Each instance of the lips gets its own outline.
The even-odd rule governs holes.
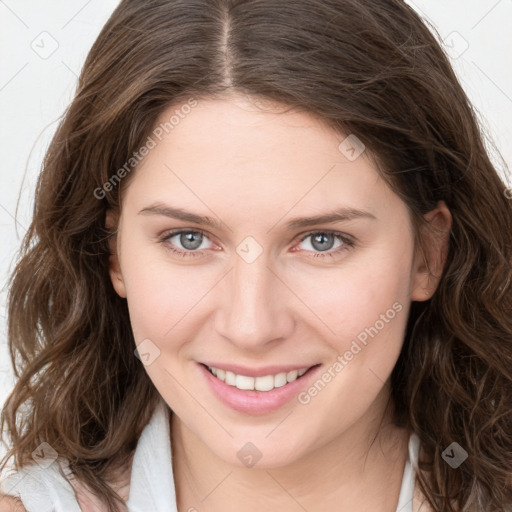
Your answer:
[[[253,415],[262,415],[271,413],[277,410],[297,397],[301,390],[309,386],[321,370],[321,364],[310,365],[272,366],[250,370],[243,367],[223,364],[218,366],[208,364],[198,363],[199,374],[218,400],[230,408],[242,413]],[[270,375],[274,381],[274,386],[270,388],[271,383],[267,382],[267,391],[261,391],[255,388],[250,389],[251,383],[243,380],[252,379],[255,385],[258,378],[264,378]],[[286,378],[289,372],[293,372],[291,376],[291,382],[286,381],[284,385],[275,387],[275,377],[286,372]],[[224,371],[224,381],[214,375],[208,366],[213,369]],[[224,382],[229,372],[235,374],[235,385]],[[248,387],[249,389],[241,389],[236,386],[236,378],[241,376],[241,388]],[[305,373],[299,377],[297,372],[306,369]],[[239,373],[230,372],[235,368]]]

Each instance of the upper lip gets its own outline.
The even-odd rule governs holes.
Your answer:
[[[291,371],[304,369],[308,369],[315,365],[308,364],[300,365],[286,365],[282,366],[274,365],[258,368],[242,366],[242,365],[229,364],[212,362],[203,362],[201,363],[209,367],[218,368],[227,371],[233,372],[234,374],[252,377],[256,377],[274,375],[281,373],[287,373]]]

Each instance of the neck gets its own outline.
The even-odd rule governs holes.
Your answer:
[[[377,512],[395,512],[397,504],[408,450],[409,431],[393,425],[388,414],[368,423],[364,427],[361,420],[330,442],[285,466],[274,468],[242,468],[231,465],[213,453],[175,414],[171,414],[171,437],[174,473],[178,510],[218,511],[233,510],[260,511],[263,505],[268,509],[278,509],[282,512],[317,509],[321,502],[323,512],[346,510],[371,510]]]

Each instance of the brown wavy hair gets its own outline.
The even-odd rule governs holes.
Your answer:
[[[46,154],[36,190],[33,217],[8,284],[8,342],[17,381],[2,411],[1,423],[7,425],[11,443],[1,469],[13,455],[17,468],[32,462],[31,452],[44,440],[69,461],[72,471],[116,512],[121,500],[107,483],[114,470],[127,464],[160,396],[133,351],[135,346],[126,301],[115,293],[108,272],[109,251],[105,217],[107,208],[120,210],[122,193],[136,169],[110,190],[101,188],[145,142],[159,115],[169,106],[191,98],[217,98],[230,90],[279,103],[314,115],[342,134],[355,134],[366,146],[384,178],[409,207],[419,245],[427,242],[419,235],[424,215],[444,199],[453,217],[446,263],[437,290],[429,301],[412,303],[402,351],[391,378],[396,424],[410,428],[421,439],[419,482],[434,511],[504,511],[512,502],[512,205],[503,182],[486,149],[487,137],[438,40],[439,36],[402,0],[123,0],[112,14],[89,53],[80,76],[75,97],[63,117]],[[440,455],[455,440],[468,452],[468,459],[455,470]]]

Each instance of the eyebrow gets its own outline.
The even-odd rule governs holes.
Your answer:
[[[366,218],[376,220],[376,217],[370,212],[354,208],[345,207],[341,207],[334,210],[316,216],[300,217],[294,218],[286,223],[286,229],[297,229],[307,227],[318,224],[324,224],[342,221],[347,221],[360,218]],[[208,226],[212,228],[220,229],[224,223],[211,217],[198,215],[180,208],[174,207],[160,203],[155,203],[140,210],[138,214],[147,215],[160,215],[197,224]]]

